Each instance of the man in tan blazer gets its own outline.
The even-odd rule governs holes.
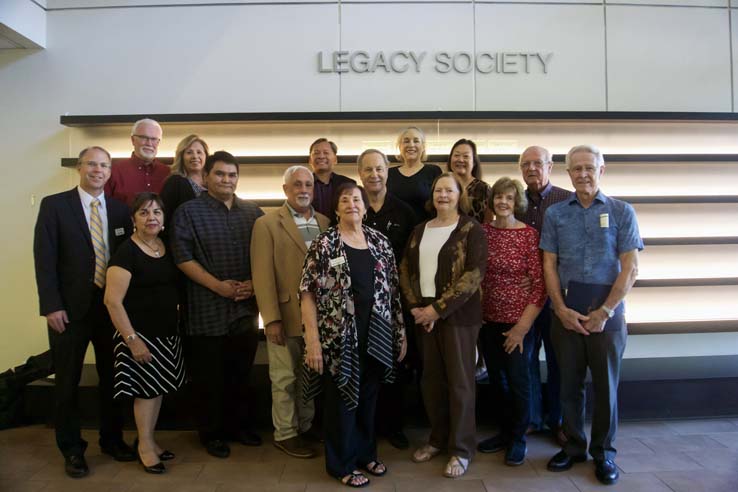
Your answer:
[[[311,204],[314,188],[314,177],[310,170],[302,166],[292,166],[285,171],[283,189],[287,200],[279,209],[270,211],[256,221],[252,237],[251,250],[253,286],[265,328],[270,377],[272,385],[272,415],[274,428],[274,446],[291,456],[301,458],[315,457],[315,450],[306,445],[300,435],[310,430],[314,413],[313,403],[303,404],[300,392],[300,376],[304,347],[298,291],[307,248],[315,237],[328,227],[329,219],[315,212]]]

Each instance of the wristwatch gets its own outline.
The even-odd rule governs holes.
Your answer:
[[[606,313],[609,319],[610,319],[615,315],[615,311],[604,304],[602,306],[601,304],[601,309]]]
[[[137,335],[135,333],[130,335],[129,335],[125,337],[126,343],[130,342],[136,339],[137,339]]]

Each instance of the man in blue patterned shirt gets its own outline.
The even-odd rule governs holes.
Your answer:
[[[619,476],[614,460],[616,451],[613,445],[617,428],[617,391],[621,362],[627,338],[627,330],[623,313],[623,300],[637,279],[638,253],[643,247],[634,210],[629,204],[606,196],[599,189],[599,182],[606,168],[601,152],[593,146],[582,145],[571,148],[566,157],[566,167],[576,192],[569,198],[550,207],[546,212],[540,244],[544,254],[544,275],[554,314],[551,337],[560,367],[563,426],[567,441],[563,449],[548,462],[549,471],[561,471],[571,468],[574,462],[586,461],[587,439],[584,430],[586,371],[590,369],[594,394],[593,419],[589,452],[595,462],[595,476],[604,484],[616,483]]]

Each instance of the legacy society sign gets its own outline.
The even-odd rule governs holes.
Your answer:
[[[373,73],[383,71],[387,73],[400,73],[413,72],[420,73],[425,70],[434,70],[439,73],[468,73],[474,71],[484,74],[529,74],[534,73],[547,74],[553,57],[553,52],[480,52],[475,54],[463,51],[452,52],[440,51],[431,54],[425,51],[399,51],[387,52],[381,51],[371,52],[363,50],[353,51],[322,51],[317,54],[318,69],[319,73]]]

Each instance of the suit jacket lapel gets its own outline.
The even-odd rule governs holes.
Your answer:
[[[79,226],[88,246],[92,249],[93,248],[89,226],[86,219],[79,194],[76,187],[69,191],[67,195],[68,203],[72,213],[76,218]]]
[[[306,255],[307,248],[301,234],[300,233],[287,205],[285,203],[280,210],[280,217],[282,226],[293,241],[295,242],[302,253]]]

